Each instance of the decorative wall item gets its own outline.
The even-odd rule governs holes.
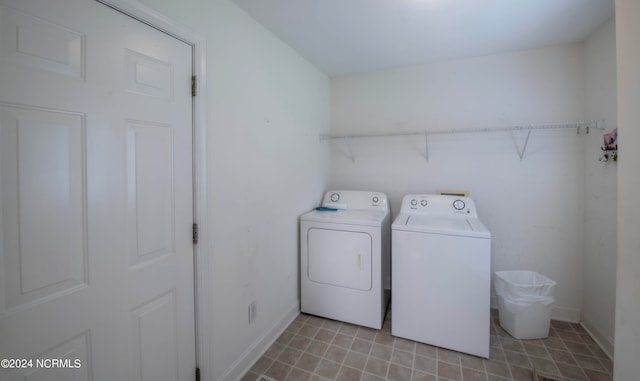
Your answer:
[[[613,131],[607,134],[604,134],[604,150],[617,150],[618,145],[617,142],[618,135],[616,127]]]
[[[601,149],[603,151],[603,155],[599,159],[600,161],[605,162],[612,161],[617,162],[618,158],[617,152],[618,144],[618,135],[617,128],[609,133],[603,135],[603,139],[604,143]]]

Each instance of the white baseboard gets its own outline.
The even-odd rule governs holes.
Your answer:
[[[614,339],[604,334],[593,324],[591,322],[588,318],[583,316],[580,323],[582,326],[590,335],[610,359],[613,360],[614,348]]]
[[[580,322],[580,317],[581,313],[580,309],[569,307],[554,305],[552,309],[551,315],[551,319],[556,320],[569,322],[576,323]]]
[[[247,348],[243,353],[229,368],[220,379],[222,381],[239,381],[253,365],[286,329],[291,323],[300,313],[300,303],[298,300],[282,317],[274,326],[252,345]]]

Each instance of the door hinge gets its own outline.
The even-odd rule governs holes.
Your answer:
[[[196,381],[200,381],[200,369],[198,366],[195,371],[195,379]]]
[[[194,223],[192,226],[192,238],[193,244],[197,244],[198,242],[198,224]]]
[[[191,85],[191,89],[192,95],[194,98],[197,94],[197,78],[196,76],[192,76]]]

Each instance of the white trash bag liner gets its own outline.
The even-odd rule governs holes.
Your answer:
[[[556,282],[538,273],[531,271],[522,270],[520,271],[499,271],[495,272],[495,276],[494,283],[497,294],[509,299],[514,300],[524,299],[531,300],[544,300],[550,297],[553,299],[555,290]]]

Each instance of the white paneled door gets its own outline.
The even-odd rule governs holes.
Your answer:
[[[192,229],[193,217],[192,183],[192,47],[93,0],[0,0],[0,339],[0,380],[95,381],[135,380],[180,381],[194,380],[195,360],[194,281]]]

